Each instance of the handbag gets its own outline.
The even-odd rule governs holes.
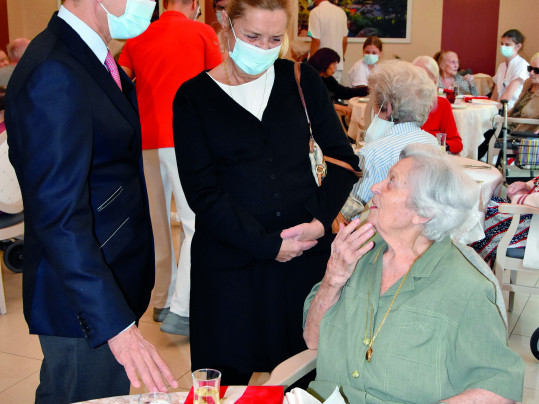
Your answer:
[[[521,139],[517,155],[517,165],[522,168],[527,169],[535,169],[539,168],[539,139]]]
[[[328,162],[341,167],[353,173],[358,178],[362,178],[362,172],[356,170],[349,164],[340,160],[324,155],[321,148],[317,143],[314,138],[310,119],[301,87],[300,83],[301,73],[301,62],[296,62],[294,66],[294,72],[300,98],[305,111],[310,133],[309,142],[309,156],[313,176],[318,186],[321,186],[323,178],[327,175],[327,164]],[[340,223],[347,225],[353,217],[359,215],[365,206],[350,193],[347,200],[335,219],[332,224],[332,233],[338,233]]]

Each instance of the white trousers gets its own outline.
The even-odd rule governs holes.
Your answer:
[[[188,205],[180,182],[174,147],[157,149],[143,150],[143,156],[144,170],[148,194],[154,239],[156,276],[155,283],[150,304],[157,308],[169,307],[172,312],[184,317],[189,317],[190,271],[190,252],[195,223],[195,215]],[[170,217],[172,192],[183,228],[185,236],[181,246],[178,263],[176,259],[170,229]]]

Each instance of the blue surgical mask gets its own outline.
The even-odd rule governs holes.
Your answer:
[[[156,2],[148,0],[127,0],[124,14],[118,17],[112,14],[104,7],[102,3],[99,3],[107,14],[107,20],[111,37],[115,39],[127,39],[135,37],[144,32],[149,26]]]
[[[221,21],[222,15],[222,11],[216,11],[216,17],[220,25],[221,23],[222,25],[222,19]]]
[[[394,126],[394,121],[389,121],[379,118],[379,114],[381,111],[383,103],[379,111],[373,119],[366,132],[364,141],[367,145],[381,138],[383,134],[389,130],[390,128]]]
[[[369,65],[373,65],[377,63],[379,59],[379,55],[373,54],[365,54],[363,60]]]
[[[266,71],[275,61],[278,57],[282,45],[268,49],[263,49],[247,43],[237,38],[237,37],[230,21],[232,30],[236,41],[234,49],[231,53],[229,48],[229,55],[236,65],[247,74],[252,75],[257,75]]]
[[[514,51],[514,47],[512,46],[501,45],[500,47],[500,51],[503,56],[507,58],[513,56]]]

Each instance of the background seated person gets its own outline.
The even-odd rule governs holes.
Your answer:
[[[444,153],[425,145],[410,145],[403,150],[400,161],[392,167],[386,179],[373,186],[374,197],[367,223],[358,229],[358,219],[341,228],[332,246],[332,253],[322,282],[316,285],[306,300],[304,310],[306,317],[304,335],[308,348],[318,348],[316,380],[309,384],[309,392],[320,398],[327,398],[337,385],[347,402],[356,404],[389,402],[426,403],[513,403],[522,399],[524,372],[523,360],[507,346],[505,325],[496,303],[496,287],[461,252],[452,242],[450,236],[465,222],[479,195],[477,184]]]
[[[414,143],[422,143],[438,145],[437,140],[429,133],[421,130],[420,126],[424,124],[436,101],[436,87],[424,71],[408,62],[397,60],[381,62],[369,77],[370,96],[373,102],[376,115],[367,130],[365,138],[366,145],[359,150],[360,167],[363,172],[363,176],[354,186],[352,193],[358,200],[365,204],[372,198],[371,186],[385,178],[391,166],[397,162],[401,151],[406,145]]]
[[[537,91],[539,87],[539,52],[532,56],[531,62],[527,69],[529,72],[529,78],[524,82],[523,89],[513,108],[508,111],[508,116],[515,118],[524,118],[539,119],[539,91]],[[539,125],[525,124],[518,124],[509,122],[508,126],[510,130],[532,132],[538,133],[539,129]],[[481,158],[488,150],[488,145],[491,138],[495,134],[495,129],[491,129],[484,134],[485,139],[478,149],[478,156]]]
[[[333,50],[329,48],[322,48],[309,58],[308,63],[316,69],[320,75],[324,83],[335,106],[336,110],[343,113],[347,116],[351,116],[351,107],[342,105],[340,104],[339,100],[347,100],[353,97],[362,97],[368,95],[368,86],[361,86],[357,88],[352,88],[340,85],[333,76],[337,68],[337,65],[340,61],[340,56]]]
[[[457,73],[459,69],[459,62],[458,55],[452,51],[441,51],[438,58],[440,73],[439,79],[437,83],[439,88],[455,90],[458,88],[458,94],[463,95],[472,95],[476,96],[479,95],[474,83],[473,75],[469,74],[462,76]]]
[[[485,217],[485,238],[475,242],[469,246],[475,249],[482,258],[493,268],[496,257],[497,246],[510,226],[512,215],[498,212],[499,204],[506,203],[521,204],[539,208],[539,176],[527,182],[515,182],[509,185],[507,191],[508,200],[493,195],[488,205]],[[521,215],[519,225],[515,234],[508,248],[525,248],[529,230],[532,215]]]
[[[421,128],[435,136],[438,133],[444,133],[447,135],[446,140],[446,147],[451,153],[456,154],[460,153],[463,148],[462,140],[458,131],[453,114],[451,105],[445,97],[437,96],[437,104],[430,113],[427,120]],[[435,60],[428,56],[418,56],[413,62],[413,64],[425,70],[431,80],[436,84],[439,78],[439,67]]]
[[[354,87],[367,85],[369,76],[372,70],[379,61],[379,60],[382,55],[383,42],[376,36],[372,35],[366,38],[363,44],[363,58],[357,61],[348,72],[349,80],[350,85]]]

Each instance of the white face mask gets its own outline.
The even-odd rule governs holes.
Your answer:
[[[222,11],[216,11],[216,17],[220,25],[222,24],[222,19],[221,21],[222,15]]]
[[[373,119],[366,132],[364,141],[367,145],[377,140],[395,124],[392,120],[390,121],[384,120],[379,117],[383,104],[383,102],[379,111]]]
[[[124,14],[118,17],[112,14],[104,7],[102,3],[99,3],[107,14],[107,18],[109,30],[111,37],[115,39],[127,39],[135,37],[144,32],[149,26],[156,2],[148,0],[127,0]]]
[[[501,45],[500,47],[500,51],[503,56],[507,58],[512,57],[514,53],[514,48],[513,46]]]

